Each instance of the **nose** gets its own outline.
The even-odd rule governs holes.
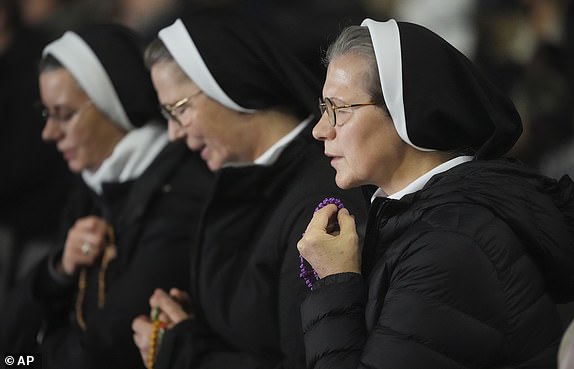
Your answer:
[[[64,136],[64,132],[60,126],[61,125],[49,116],[42,131],[41,136],[44,141],[57,141]]]
[[[327,117],[327,113],[324,113],[314,127],[312,131],[313,136],[316,140],[323,141],[329,140],[334,138],[335,133],[335,129],[331,125]]]
[[[170,141],[174,141],[185,136],[185,130],[177,123],[172,120],[168,120],[168,134]]]

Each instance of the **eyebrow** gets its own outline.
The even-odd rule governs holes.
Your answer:
[[[348,105],[353,104],[348,101],[340,98],[327,96],[326,98],[328,98],[333,101],[341,104],[342,105]],[[324,96],[323,100],[323,102],[325,98]]]
[[[74,109],[74,108],[68,105],[64,104],[57,104],[52,107],[52,109],[55,111],[63,111],[61,110],[67,111],[65,110],[73,111]],[[48,108],[47,106],[46,108]]]

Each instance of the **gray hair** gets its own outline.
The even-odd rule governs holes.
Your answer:
[[[144,62],[146,67],[151,70],[152,67],[158,63],[166,62],[169,63],[173,63],[177,67],[176,69],[179,73],[178,77],[180,81],[183,81],[191,79],[189,77],[177,63],[163,42],[163,41],[156,37],[146,48],[144,52]]]
[[[55,57],[51,54],[47,54],[43,55],[39,63],[38,69],[40,73],[54,70],[62,68],[64,68],[63,64]]]
[[[343,30],[334,42],[328,48],[323,62],[327,65],[336,58],[348,54],[354,54],[363,58],[368,62],[368,69],[365,75],[365,88],[375,102],[379,103],[386,109],[382,92],[375,53],[369,31],[367,27],[357,26],[349,26]]]
[[[158,38],[157,38],[149,44],[146,48],[144,54],[144,61],[147,68],[150,69],[154,65],[160,62],[165,61],[170,61],[174,60],[173,56],[172,56],[163,42]]]
[[[174,63],[177,67],[176,69],[181,72],[180,80],[185,80],[189,78],[185,73],[179,66],[163,42],[158,38],[157,38],[149,44],[146,48],[144,52],[144,62],[147,68],[151,70],[152,67],[156,64],[162,62]]]

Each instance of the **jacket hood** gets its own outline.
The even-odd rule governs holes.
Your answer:
[[[558,303],[574,299],[574,184],[567,175],[557,180],[536,174],[524,166],[508,159],[488,161],[474,161],[463,164],[432,178],[422,190],[415,194],[416,200],[439,204],[443,204],[447,196],[449,202],[474,203],[485,207],[505,221],[523,242],[527,250],[539,267],[545,279],[549,292]]]

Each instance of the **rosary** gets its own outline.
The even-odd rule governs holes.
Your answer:
[[[117,251],[115,243],[115,235],[112,227],[108,225],[107,232],[107,244],[104,250],[98,275],[98,307],[99,309],[103,308],[105,301],[105,277],[108,265],[117,255]],[[86,330],[86,325],[82,309],[86,293],[87,285],[87,267],[83,267],[80,272],[78,283],[78,292],[75,305],[75,310],[76,320],[79,326],[82,330]]]
[[[156,355],[164,333],[167,324],[159,319],[160,308],[155,307],[152,312],[152,331],[150,337],[150,347],[148,355],[147,366],[148,369],[153,369],[155,362]]]
[[[313,285],[312,276],[315,281],[320,279],[316,271],[312,268],[309,270],[307,270],[305,264],[305,260],[301,254],[299,255],[300,263],[300,272],[299,277],[303,279],[310,290],[312,290]],[[326,206],[330,204],[335,204],[340,211],[344,206],[341,200],[334,197],[330,197],[325,199],[318,204],[314,211],[314,213]]]

